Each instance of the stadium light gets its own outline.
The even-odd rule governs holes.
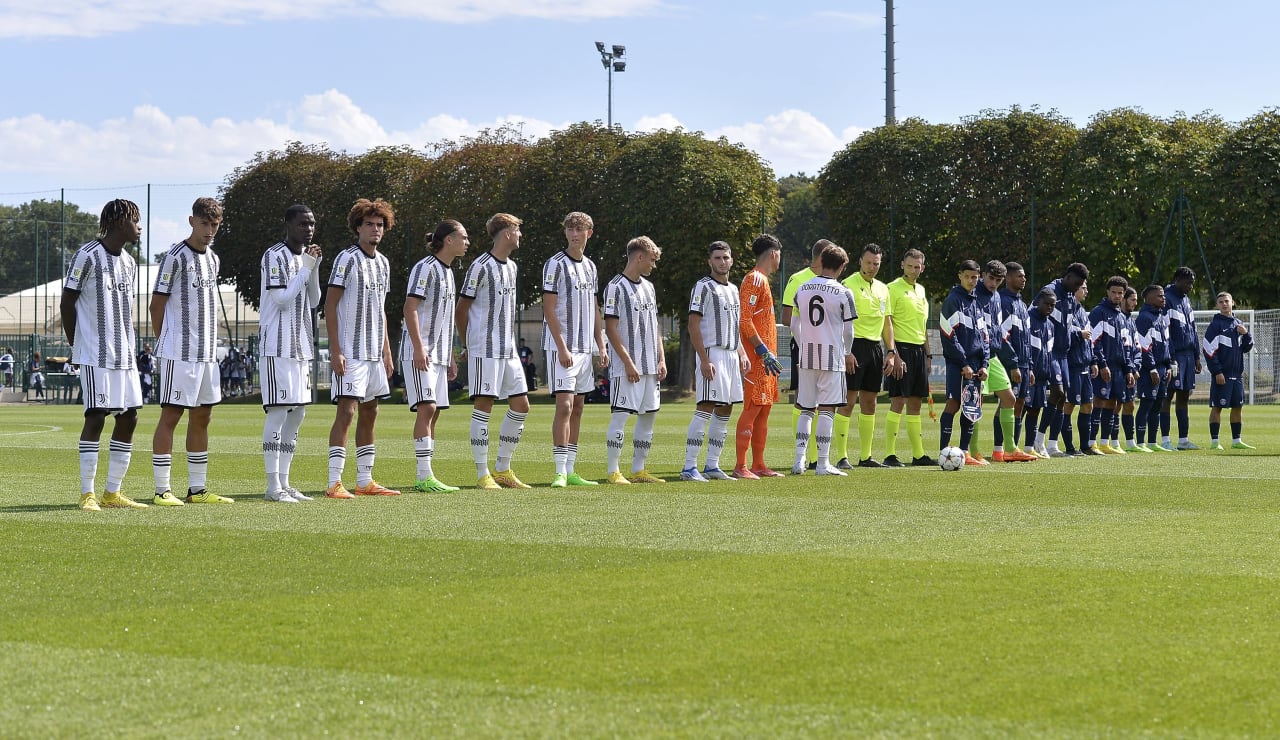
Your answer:
[[[607,50],[604,42],[596,41],[595,46],[601,57],[602,66],[607,70],[608,82],[607,126],[612,129],[612,75],[615,71],[620,73],[626,71],[626,62],[619,59],[625,55],[625,46],[614,44]]]

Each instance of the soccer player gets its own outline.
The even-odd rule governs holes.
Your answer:
[[[1230,407],[1231,447],[1235,449],[1255,449],[1242,440],[1242,424],[1244,355],[1254,348],[1253,337],[1246,325],[1234,316],[1234,300],[1230,293],[1220,292],[1215,299],[1219,313],[1212,318],[1206,330],[1202,346],[1213,382],[1210,392],[1210,411],[1209,425],[1212,450],[1224,450],[1219,440],[1221,410]]]
[[[262,357],[262,400],[265,413],[262,446],[267,484],[264,499],[275,502],[297,503],[312,499],[290,484],[289,475],[307,405],[312,401],[309,364],[314,356],[313,313],[319,304],[320,294],[318,265],[322,257],[322,249],[313,243],[316,221],[312,210],[304,205],[292,205],[285,211],[285,239],[268,248],[260,262],[261,299],[259,351]]]
[[[1066,397],[1063,406],[1063,423],[1062,432],[1067,454],[1071,456],[1100,455],[1105,454],[1090,443],[1093,405],[1092,380],[1099,372],[1092,356],[1092,331],[1083,304],[1088,294],[1088,286],[1086,281],[1076,291],[1071,322],[1072,334],[1068,341]],[[1079,411],[1076,421],[1076,429],[1080,437],[1080,449],[1076,450],[1073,443],[1071,414],[1079,406]]]
[[[958,266],[958,282],[944,299],[939,320],[939,326],[946,365],[946,404],[940,419],[940,450],[950,446],[955,415],[961,409],[961,400],[965,385],[987,380],[989,359],[989,341],[983,336],[982,327],[985,320],[974,296],[974,290],[980,279],[980,267],[975,260],[964,260]],[[985,465],[968,452],[975,423],[962,413],[960,422],[961,430],[959,447],[965,451],[966,465]]]
[[[855,297],[857,317],[854,321],[855,338],[852,347],[857,363],[857,371],[847,378],[847,402],[836,412],[833,443],[840,459],[836,468],[849,469],[853,467],[847,458],[847,438],[855,401],[859,407],[858,423],[860,450],[858,467],[879,468],[886,466],[871,457],[877,398],[885,376],[897,374],[896,355],[892,322],[887,320],[891,310],[887,285],[875,278],[880,269],[883,251],[876,243],[864,245],[859,257],[859,270],[843,282]]]
[[[375,460],[375,428],[380,399],[390,394],[389,379],[395,366],[390,348],[385,309],[390,277],[389,261],[378,248],[385,234],[395,226],[394,212],[386,201],[360,198],[348,213],[348,224],[358,242],[341,251],[333,261],[325,303],[326,322],[332,371],[331,394],[337,411],[330,431],[327,498],[350,499],[356,495],[375,496],[397,496],[399,491],[385,487],[372,479]],[[353,419],[356,423],[357,484],[354,492],[347,490],[341,480],[345,468],[348,433]]]
[[[901,262],[902,275],[887,285],[890,306],[885,319],[891,324],[898,361],[895,370],[886,377],[885,387],[890,397],[890,409],[886,416],[886,454],[883,465],[897,468],[903,465],[896,454],[896,439],[904,414],[908,440],[912,449],[912,466],[936,466],[936,461],[925,454],[922,434],[921,401],[929,395],[929,376],[931,360],[926,331],[929,303],[925,289],[918,281],[925,267],[925,256],[919,249],[908,249]]]
[[[1195,386],[1195,376],[1202,371],[1201,357],[1195,324],[1194,314],[1189,295],[1194,286],[1195,274],[1189,267],[1181,266],[1175,270],[1172,283],[1165,287],[1166,313],[1169,319],[1170,349],[1173,360],[1173,377],[1170,384],[1170,397],[1166,397],[1163,407],[1165,413],[1169,412],[1172,399],[1177,421],[1178,437],[1177,450],[1195,450],[1200,448],[1189,440],[1189,418],[1188,403]]]
[[[545,351],[548,385],[555,398],[555,409],[552,427],[553,456],[555,471],[551,488],[598,485],[596,481],[587,480],[575,472],[579,436],[585,396],[596,387],[591,354],[595,348],[601,368],[609,365],[597,300],[598,274],[594,262],[584,255],[586,244],[593,233],[593,221],[589,215],[577,211],[567,214],[562,223],[567,246],[544,263],[542,278],[544,328],[542,345]]]
[[[1079,329],[1072,325],[1077,312],[1076,293],[1088,278],[1088,269],[1084,264],[1077,262],[1069,265],[1063,275],[1046,286],[1055,292],[1055,310],[1051,317],[1054,323],[1051,372],[1049,391],[1049,408],[1040,423],[1039,432],[1046,434],[1046,451],[1052,457],[1066,457],[1066,451],[1059,451],[1058,437],[1061,432],[1065,441],[1070,438],[1069,413],[1065,406],[1067,389],[1070,379],[1070,371],[1067,355],[1074,335]]]
[[[137,411],[144,403],[133,351],[136,345],[132,299],[137,270],[136,261],[125,246],[139,241],[141,234],[139,208],[129,200],[117,199],[106,204],[101,212],[99,237],[84,244],[73,256],[67,270],[59,309],[67,341],[72,349],[72,361],[78,365],[85,419],[79,441],[81,489],[80,509],[95,512],[104,507],[130,509],[148,507],[123,495],[121,488],[131,460],[133,434],[137,423]],[[99,504],[95,491],[101,436],[107,415],[115,416],[110,442],[106,490]]]
[[[1020,293],[1026,286],[1026,274],[1021,264],[1013,261],[1004,264],[1006,275],[1004,283],[998,291],[1003,322],[999,329],[1013,359],[1013,363],[1008,369],[1014,401],[1014,431],[1013,448],[1017,448],[1018,439],[1022,437],[1025,403],[1036,381],[1031,365],[1031,351],[1027,336],[1030,326],[1029,310]],[[1023,452],[1033,455],[1035,430],[1028,429]]]
[[[742,376],[750,369],[749,358],[740,340],[740,299],[738,289],[728,278],[733,262],[730,245],[722,240],[710,244],[708,262],[711,274],[699,280],[692,288],[689,309],[689,327],[690,337],[698,357],[698,370],[695,376],[696,409],[688,429],[685,462],[680,477],[684,481],[735,480],[721,469],[720,462],[732,407],[743,400]],[[707,456],[702,472],[698,472],[697,461],[705,437],[707,444]]]
[[[795,295],[799,287],[819,274],[821,270],[820,256],[823,250],[835,244],[825,239],[818,239],[811,248],[811,261],[809,266],[789,276],[783,292],[783,302],[781,322],[789,328],[792,336],[790,344],[792,367],[789,390],[795,392],[798,388],[798,347],[794,339],[796,328]],[[792,429],[796,428],[801,410],[799,405],[793,405],[792,414]],[[810,447],[809,462],[811,467],[816,464],[816,447]]]
[[[778,396],[777,377],[782,369],[776,358],[777,332],[770,278],[780,265],[782,245],[776,237],[764,233],[753,241],[752,250],[756,259],[754,268],[744,278],[740,290],[740,300],[743,305],[740,322],[740,331],[743,344],[754,349],[750,368],[744,378],[743,407],[736,426],[736,463],[733,473],[735,478],[753,480],[763,477],[778,477],[782,476],[766,466],[764,454],[768,433],[768,420],[772,406]],[[754,462],[749,470],[746,465],[748,446]]]
[[[1052,350],[1054,325],[1050,318],[1056,306],[1056,295],[1051,288],[1043,288],[1038,295],[1029,316],[1027,340],[1031,355],[1030,374],[1034,378],[1026,404],[1026,428],[1027,438],[1031,443],[1030,449],[1023,450],[1047,459],[1049,455],[1044,446],[1044,433],[1038,431],[1037,423],[1040,413],[1048,411],[1048,390],[1053,372]]]
[[[455,283],[451,266],[453,261],[465,254],[470,244],[468,233],[459,221],[450,219],[440,223],[430,237],[428,254],[410,270],[403,313],[404,327],[400,350],[409,410],[416,415],[413,433],[416,464],[416,478],[413,490],[420,492],[451,492],[459,489],[436,478],[432,465],[435,445],[435,426],[441,411],[449,407],[448,383],[457,378],[458,370],[453,350],[455,322]]]
[[[1098,369],[1092,377],[1093,410],[1090,422],[1090,438],[1086,441],[1082,434],[1082,445],[1093,446],[1094,440],[1101,438],[1096,448],[1104,454],[1124,454],[1123,450],[1112,447],[1109,442],[1112,423],[1120,409],[1117,402],[1123,395],[1123,388],[1133,379],[1127,373],[1129,360],[1128,351],[1123,342],[1124,324],[1119,312],[1129,283],[1122,276],[1113,276],[1107,281],[1105,298],[1091,311],[1088,319],[1091,333],[1091,364]]]
[[[503,488],[526,489],[532,487],[520,480],[511,469],[512,459],[522,434],[529,408],[527,379],[517,355],[515,331],[517,266],[511,256],[520,246],[522,221],[511,214],[498,213],[486,221],[486,232],[492,241],[491,249],[474,260],[466,272],[455,310],[456,331],[464,338],[464,350],[468,364],[468,382],[473,408],[470,430],[470,442],[478,477],[477,488],[488,490]],[[506,400],[508,409],[500,427],[496,469],[491,475],[488,466],[489,439],[488,424],[495,400]]]
[[[798,340],[800,349],[797,400],[802,409],[796,432],[796,451],[792,475],[803,474],[811,430],[816,433],[817,458],[816,475],[848,476],[846,472],[830,464],[830,453],[836,409],[845,402],[847,395],[847,374],[856,372],[858,362],[853,346],[855,339],[854,323],[857,317],[856,298],[847,286],[838,281],[849,260],[842,248],[833,245],[826,248],[821,255],[820,274],[802,285],[796,292]],[[815,409],[817,414],[817,429],[813,430]]]
[[[149,308],[153,326],[158,334],[156,354],[160,361],[161,382],[158,397],[162,410],[153,438],[154,504],[175,507],[185,503],[170,492],[171,457],[175,428],[185,412],[190,411],[185,439],[189,477],[186,503],[230,503],[234,500],[206,490],[208,459],[208,429],[213,407],[223,400],[216,353],[217,334],[218,276],[221,262],[211,246],[223,218],[223,209],[215,199],[205,197],[195,200],[189,221],[192,231],[186,239],[173,245],[163,257],[156,276]]]
[[[1145,447],[1140,447],[1135,440],[1135,406],[1137,374],[1141,364],[1141,352],[1138,346],[1136,324],[1131,313],[1137,309],[1138,301],[1136,290],[1130,285],[1126,289],[1121,308],[1121,319],[1124,327],[1123,338],[1128,360],[1127,372],[1129,381],[1124,388],[1119,403],[1121,411],[1120,425],[1125,432],[1125,445],[1123,449],[1127,452],[1150,453]],[[1111,446],[1119,448],[1119,429],[1113,422]]]
[[[608,469],[607,483],[618,484],[667,482],[646,470],[646,461],[651,448],[657,412],[660,406],[660,384],[668,375],[654,287],[648,279],[661,257],[661,250],[648,236],[640,236],[627,243],[627,265],[606,285],[604,304],[605,331],[610,345],[610,391],[611,419],[606,441]],[[633,437],[633,457],[630,476],[623,476],[619,470],[627,418],[636,415]]]
[[[990,260],[983,267],[981,277],[974,291],[975,300],[984,318],[983,330],[989,344],[988,378],[984,384],[983,392],[994,394],[998,400],[998,410],[995,419],[994,445],[992,459],[997,462],[1023,462],[1038,459],[1019,450],[1016,443],[1014,420],[1015,397],[1012,388],[1011,375],[1018,375],[1017,358],[1012,349],[1004,340],[1002,302],[997,293],[1006,276],[1006,268],[999,260]],[[1007,451],[1003,447],[1007,440],[1011,449]],[[982,456],[978,453],[973,456],[981,462]]]
[[[1144,304],[1135,322],[1138,346],[1141,353],[1140,365],[1135,391],[1139,401],[1136,419],[1138,443],[1153,452],[1171,451],[1172,444],[1161,445],[1157,438],[1158,426],[1163,422],[1167,444],[1168,416],[1161,413],[1161,406],[1167,396],[1171,373],[1172,360],[1168,345],[1169,338],[1168,319],[1165,313],[1165,299],[1163,287],[1154,284],[1146,287],[1143,292]],[[1144,444],[1144,434],[1148,441]]]

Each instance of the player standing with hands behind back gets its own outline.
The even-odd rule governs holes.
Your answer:
[[[374,481],[372,475],[375,459],[375,429],[379,400],[389,395],[389,378],[394,370],[386,323],[385,303],[389,287],[390,261],[377,249],[383,237],[395,224],[394,214],[389,204],[380,199],[372,201],[362,198],[356,202],[348,215],[348,226],[357,235],[357,243],[346,248],[334,259],[325,301],[326,323],[331,353],[332,382],[331,386],[336,412],[329,439],[329,484],[325,496],[338,499],[354,498],[341,482],[346,460],[346,442],[351,422],[356,421],[357,484],[354,495],[392,496],[401,494]]]

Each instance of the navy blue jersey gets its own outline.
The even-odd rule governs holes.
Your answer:
[[[1138,346],[1141,356],[1139,366],[1141,372],[1148,373],[1152,370],[1159,370],[1163,376],[1163,371],[1171,366],[1172,362],[1169,346],[1169,336],[1168,319],[1164,311],[1149,305],[1143,305],[1135,322]]]
[[[1067,356],[1072,335],[1077,334],[1073,329],[1079,329],[1079,326],[1072,326],[1078,305],[1074,293],[1066,290],[1060,277],[1046,286],[1053,291],[1057,300],[1056,306],[1050,318],[1054,323],[1054,344],[1052,351],[1055,357],[1062,358]]]
[[[1244,354],[1252,350],[1254,343],[1251,333],[1240,334],[1236,329],[1244,324],[1233,316],[1217,314],[1211,320],[1206,330],[1202,348],[1211,375],[1222,374],[1228,378],[1237,379],[1242,376],[1244,368]]]
[[[1188,297],[1177,290],[1173,283],[1165,287],[1166,303],[1166,314],[1169,320],[1170,352],[1175,355],[1193,353],[1197,350],[1199,343],[1195,326],[1194,312]]]
[[[1103,300],[1090,312],[1088,320],[1091,333],[1091,361],[1101,367],[1110,367],[1113,371],[1122,370],[1127,366],[1127,351],[1124,346],[1122,334],[1124,327],[1118,307],[1107,300]]]
[[[944,356],[947,361],[962,365],[969,365],[974,371],[987,366],[989,355],[989,340],[985,335],[984,329],[986,321],[973,294],[956,284],[944,300],[939,320],[939,326]]]
[[[1066,358],[1068,363],[1068,369],[1077,372],[1087,368],[1092,364],[1092,350],[1090,341],[1085,339],[1081,333],[1083,329],[1088,327],[1088,317],[1083,308],[1078,302],[1074,302],[1073,312],[1067,319],[1067,330],[1071,333],[1067,341],[1068,345]],[[1057,325],[1054,332],[1058,330]]]
[[[1030,329],[1030,316],[1028,307],[1019,294],[1002,287],[998,293],[1000,298],[1003,317],[1001,328],[1004,342],[1008,346],[1017,367],[1021,369],[1031,368],[1031,352],[1027,335]]]
[[[1028,316],[1029,328],[1027,335],[1027,342],[1030,359],[1030,369],[1034,372],[1038,383],[1049,380],[1052,375],[1051,365],[1055,326],[1051,319],[1042,315],[1039,310],[1029,312]]]

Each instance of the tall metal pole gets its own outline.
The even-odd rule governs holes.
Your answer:
[[[885,65],[886,83],[885,104],[886,102],[885,123],[888,127],[896,124],[894,52],[894,0],[886,0],[886,28],[885,37],[886,61]]]
[[[612,129],[612,70],[613,72],[612,64],[606,65],[607,70],[608,88],[607,124],[608,128]]]

